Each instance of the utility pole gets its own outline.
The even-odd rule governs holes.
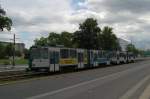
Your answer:
[[[13,65],[12,63],[14,69],[15,66],[15,41],[16,37],[15,39],[15,33],[13,36]]]

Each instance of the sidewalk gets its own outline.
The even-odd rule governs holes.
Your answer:
[[[139,98],[140,99],[150,99],[150,83],[145,89],[144,91]]]

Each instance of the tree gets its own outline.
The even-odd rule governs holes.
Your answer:
[[[13,49],[14,47],[11,43],[5,46],[5,52],[7,53],[7,57],[9,57],[13,56]]]
[[[136,46],[132,44],[128,44],[126,48],[127,51],[129,52],[133,52],[135,54],[139,54],[141,52],[135,47]]]
[[[0,7],[0,16],[7,14],[6,13],[4,10],[4,9],[1,8],[1,5]]]
[[[48,37],[44,38],[44,37],[39,38],[41,39],[37,39],[34,41],[36,46],[53,46],[62,45],[66,47],[73,47],[72,41],[73,37],[73,34],[72,34],[68,32],[65,31],[60,34],[52,32],[50,33]]]
[[[1,43],[0,44],[0,59],[6,58],[5,46]]]
[[[60,34],[59,34],[52,32],[51,32],[48,37],[47,40],[48,38],[48,45],[50,46],[54,46],[62,44],[61,43],[60,38]]]
[[[87,18],[84,22],[80,24],[79,29],[79,30],[74,33],[74,41],[75,45],[78,45],[76,46],[80,48],[93,49],[98,49],[99,47],[99,41],[98,37],[100,33],[101,30],[98,26],[97,20],[96,20],[92,18]]]
[[[25,48],[24,51],[24,58],[27,59],[29,58],[29,50]]]
[[[18,50],[16,50],[15,53],[16,56],[21,57],[22,55],[22,53]]]
[[[64,45],[66,47],[73,47],[73,43],[72,42],[73,38],[73,34],[65,31],[61,33],[60,36],[60,41],[61,45]]]
[[[46,46],[47,44],[47,38],[42,37],[39,39],[35,39],[34,41],[36,46]]]
[[[121,48],[119,44],[118,40],[116,36],[113,32],[113,28],[106,26],[105,26],[102,31],[101,38],[101,45],[103,50],[121,50]]]
[[[11,30],[12,22],[12,20],[8,17],[6,15],[6,11],[5,13],[4,9],[1,8],[1,5],[0,7],[0,31],[4,31],[2,30],[7,29],[9,32]]]

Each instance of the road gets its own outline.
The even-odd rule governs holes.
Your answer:
[[[148,61],[142,61],[130,64],[126,64],[122,65],[108,67],[104,68],[100,68],[89,70],[71,73],[56,75],[41,78],[37,79],[28,80],[0,86],[0,99],[150,99],[148,98],[143,98],[141,97],[145,97],[143,92],[147,92],[148,93],[147,89],[147,85],[148,87],[150,83],[150,60],[146,60]]]

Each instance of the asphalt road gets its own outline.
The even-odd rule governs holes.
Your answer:
[[[95,69],[90,70],[71,73],[65,74],[57,75],[30,80],[21,82],[17,82],[12,84],[4,85],[0,86],[0,99],[138,99],[150,83],[150,60],[148,61],[143,61],[130,64],[121,65]]]

